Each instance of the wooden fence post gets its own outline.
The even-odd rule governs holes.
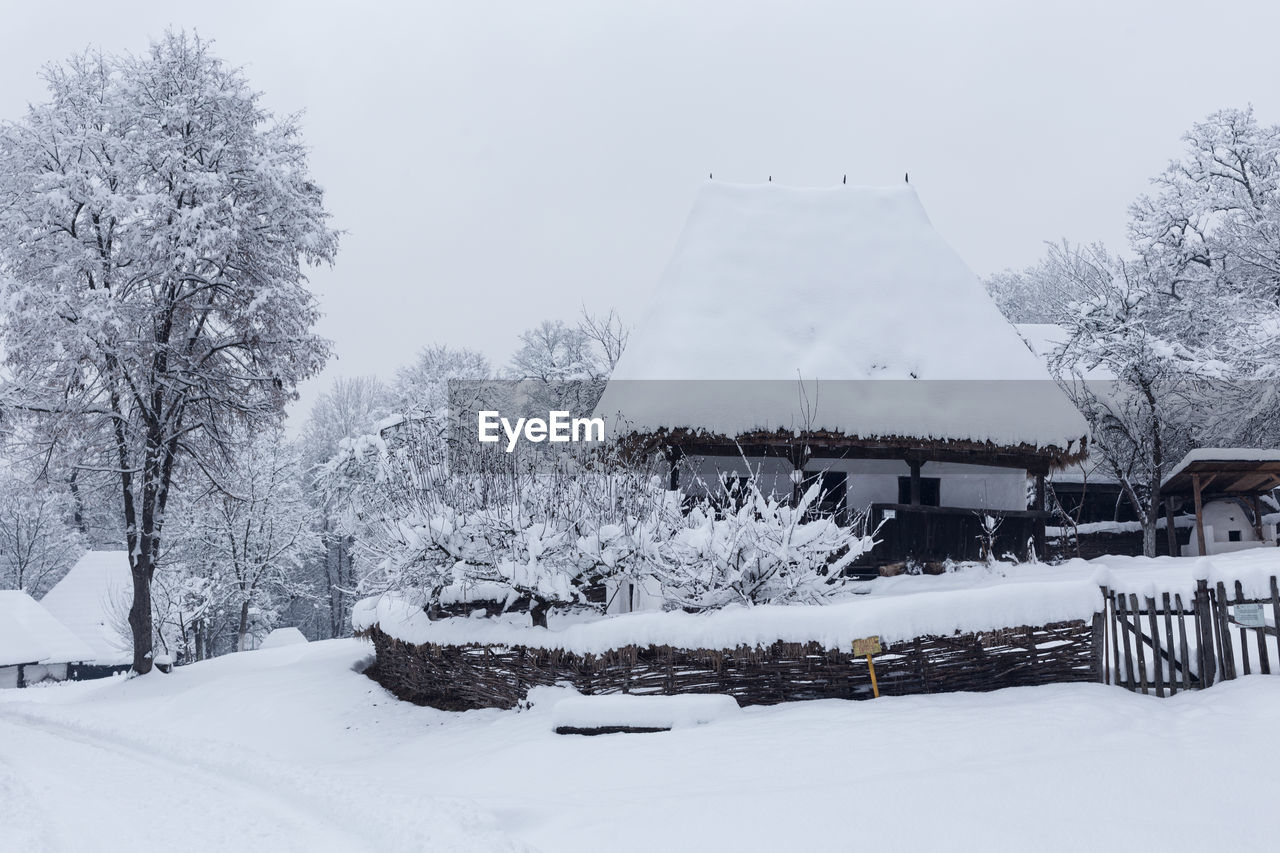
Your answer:
[[[1230,632],[1230,625],[1227,607],[1228,597],[1224,583],[1220,581],[1216,584],[1217,622],[1221,647],[1223,675],[1225,680],[1234,680],[1237,676],[1234,655],[1233,643]]]
[[[1151,635],[1154,671],[1154,685],[1157,698],[1165,696],[1162,654],[1156,609],[1156,601],[1154,596],[1147,596],[1146,601]]]
[[[1141,627],[1141,609],[1137,595],[1132,593],[1129,595],[1133,617],[1134,643],[1136,649],[1141,691],[1144,695],[1149,693],[1149,685],[1146,667],[1145,651]]]
[[[1174,641],[1172,622],[1172,606],[1170,592],[1164,592],[1162,598],[1164,614],[1166,645],[1166,652],[1169,663],[1168,684],[1170,691],[1170,695],[1176,694],[1178,687],[1178,668],[1186,669],[1185,655],[1179,656]]]
[[[1124,648],[1125,676],[1125,686],[1131,691],[1135,690],[1134,669],[1131,642],[1131,634],[1128,623],[1127,614],[1128,607],[1125,595],[1122,593],[1116,596],[1117,608],[1117,624],[1123,639]]]
[[[1174,595],[1174,601],[1178,611],[1178,626],[1181,658],[1183,663],[1182,670],[1182,677],[1183,687],[1186,691],[1191,689],[1191,660],[1185,622],[1185,609],[1179,592]],[[1199,666],[1203,672],[1203,661]]]
[[[1202,689],[1210,687],[1215,681],[1217,673],[1214,634],[1210,618],[1211,606],[1209,588],[1206,580],[1197,580],[1197,585],[1194,602],[1196,614],[1197,630],[1198,656],[1200,660],[1200,685]]]

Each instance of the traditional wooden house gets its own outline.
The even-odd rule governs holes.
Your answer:
[[[87,645],[92,652],[69,668],[68,677],[75,679],[97,678],[128,670],[132,663],[132,639],[126,620],[133,596],[132,578],[127,553],[123,551],[89,551],[84,554],[61,580],[43,596],[41,604]]]
[[[25,686],[47,680],[64,680],[70,667],[93,656],[92,650],[39,603],[21,590],[2,590],[0,594],[0,688]]]
[[[776,185],[744,186],[712,182],[703,187],[648,311],[634,331],[597,408],[616,431],[666,454],[673,483],[690,492],[715,493],[751,473],[764,490],[795,493],[819,477],[824,490],[822,509],[844,519],[863,514],[881,542],[868,557],[867,570],[890,564],[977,558],[986,547],[1025,556],[1044,531],[1044,478],[1052,469],[1083,458],[1087,426],[1079,413],[999,311],[973,273],[936,232],[911,187],[798,189]],[[1028,507],[1028,475],[1037,486]]]

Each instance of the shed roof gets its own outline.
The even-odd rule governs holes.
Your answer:
[[[1161,489],[1164,494],[1191,494],[1194,490],[1194,478],[1199,476],[1201,490],[1207,493],[1231,495],[1256,495],[1268,492],[1280,486],[1280,450],[1241,448],[1202,448],[1190,451],[1164,480]]]

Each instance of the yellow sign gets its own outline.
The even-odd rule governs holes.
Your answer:
[[[874,636],[866,638],[854,640],[852,646],[853,655],[865,656],[868,664],[873,694],[875,698],[879,697],[878,685],[872,656],[881,653],[882,649],[879,636]]]
[[[879,636],[874,636],[862,639],[854,640],[852,650],[853,654],[863,656],[880,654],[882,650]]]

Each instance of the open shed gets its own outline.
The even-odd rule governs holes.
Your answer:
[[[1240,448],[1201,448],[1190,452],[1164,480],[1161,489],[1170,530],[1176,501],[1191,502],[1196,518],[1194,540],[1182,548],[1184,555],[1218,553],[1254,547],[1277,546],[1276,526],[1264,523],[1262,497],[1280,486],[1280,450]]]

